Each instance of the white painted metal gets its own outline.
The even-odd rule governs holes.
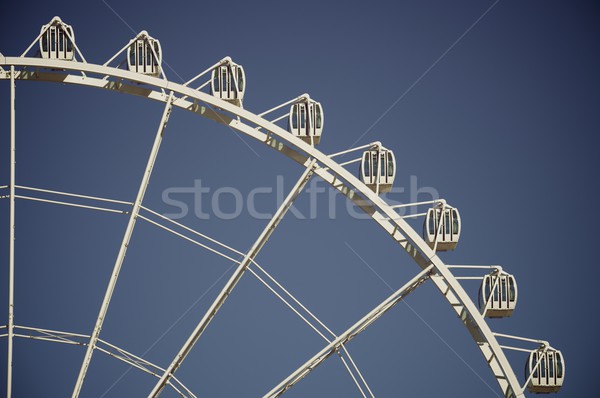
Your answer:
[[[442,205],[428,209],[425,221],[423,225],[423,236],[429,246],[438,251],[446,251],[455,249],[459,241],[461,228],[460,216],[458,210],[449,206]]]
[[[241,261],[235,259],[221,252],[202,243],[190,238],[159,223],[141,215],[138,215],[138,218],[148,222],[149,223],[158,227],[179,237],[201,247],[230,261],[237,264],[241,264]]]
[[[160,43],[157,39],[150,37],[146,31],[142,31],[127,48],[127,63],[129,71],[157,77],[161,74],[162,52]]]
[[[483,277],[479,291],[479,303],[482,310],[482,315],[492,318],[498,318],[511,316],[516,306],[518,297],[518,291],[515,277],[507,273],[495,271]]]
[[[359,334],[375,321],[429,278],[430,273],[433,269],[433,265],[430,265],[413,278],[353,325],[332,342],[325,347],[311,358],[265,395],[264,398],[273,398],[279,396],[303,378],[341,347]]]
[[[394,154],[391,150],[379,146],[378,148],[371,149],[364,152],[360,165],[359,174],[364,184],[376,193],[385,193],[390,191],[392,187],[396,172],[396,166]]]
[[[211,72],[217,67],[220,65],[225,64],[232,61],[230,57],[226,57],[221,60],[208,68],[185,83],[182,85],[187,86],[191,85],[190,84],[206,74],[206,73]],[[198,87],[197,90],[199,89]]]
[[[64,196],[101,201],[110,203],[114,203],[128,205],[133,206],[133,203],[125,201],[87,195],[77,194],[67,192],[52,190],[31,187],[25,186],[16,185],[16,188],[31,191],[47,193]]]
[[[349,366],[341,352],[338,352],[339,357],[363,396],[367,395],[363,390],[363,385],[371,397],[375,397],[368,384],[346,348],[342,345],[342,349],[344,353],[348,358],[352,367]],[[328,343],[332,341],[324,335],[324,334],[293,306],[251,268],[248,268],[249,272],[254,276],[265,286],[279,299],[298,316],[322,338]],[[259,265],[259,264],[252,260],[253,264],[278,287],[284,292],[311,317],[335,339],[338,337],[322,322],[300,302]],[[353,373],[353,369],[357,374],[360,380],[360,383]]]
[[[350,365],[345,359],[340,352],[339,354],[342,362],[364,397],[366,394],[363,390],[363,386],[372,398],[374,395],[364,377],[356,365],[349,352],[343,347],[344,355],[348,358]],[[330,340],[314,325],[251,268],[248,266],[248,271],[289,308],[298,316],[322,338],[329,344]],[[252,258],[251,263],[290,298],[334,338],[338,338],[333,332],[277,281]],[[210,237],[162,215],[148,208],[141,206],[142,209],[161,219],[178,226],[183,229],[212,242],[238,255],[245,256],[245,254],[218,241]],[[241,264],[241,262],[227,255],[160,224],[141,215],[138,217],[158,227],[229,260],[237,264]],[[354,371],[358,376],[358,380],[354,374]]]
[[[90,337],[86,352],[73,392],[72,397],[77,398],[79,395],[102,327],[119,274],[135,224],[150,178],[157,155],[162,141],[163,135],[173,107],[173,93],[172,90],[166,99],[166,103],[147,164],[129,220],[112,273],[98,317],[93,331]]]
[[[71,26],[64,23],[59,17],[54,17],[50,23],[42,26],[40,34],[39,43],[40,53],[43,58],[59,59],[68,60],[73,60],[74,56],[74,34]]]
[[[565,373],[565,366],[561,351],[547,347],[543,347],[530,353],[526,367],[526,380],[525,385],[530,392],[537,393],[545,393],[558,392],[563,385]]]
[[[297,101],[291,105],[288,117],[288,131],[292,134],[298,137],[304,141],[314,146],[319,144],[323,130],[324,118],[323,110],[320,103],[311,99],[307,94],[303,99]]]
[[[18,338],[35,340],[79,346],[86,346],[90,336],[81,334],[40,328],[16,325],[14,337]],[[121,361],[155,377],[159,378],[164,371],[164,369],[113,344],[99,338],[95,349],[105,354]],[[185,397],[181,390],[182,390],[190,397],[194,397],[193,393],[177,379],[173,376],[172,380],[178,385],[169,384],[180,395]]]
[[[347,154],[356,151],[363,150],[368,148],[371,149],[379,147],[381,147],[381,142],[377,141],[361,146],[345,150],[328,155],[331,158]]]
[[[390,206],[390,207],[394,209],[401,208],[418,206],[426,204],[445,204],[445,200],[441,199],[436,199],[438,200],[424,201],[411,203],[401,204]]]
[[[212,70],[211,83],[211,92],[213,96],[232,103],[240,107],[242,106],[246,83],[244,70],[242,66],[233,62],[230,58],[226,58],[226,60]]]
[[[8,318],[7,333],[8,337],[7,358],[7,398],[11,398],[12,392],[13,341],[14,327],[14,284],[15,272],[14,268],[15,262],[15,193],[16,151],[16,139],[15,130],[16,126],[15,107],[15,69],[12,65],[10,68],[10,171],[9,218],[9,265],[8,298]]]
[[[217,121],[258,140],[298,162],[303,163],[307,157],[314,157],[322,167],[314,172],[351,200],[368,214],[423,268],[433,264],[438,273],[430,278],[463,322],[480,349],[505,397],[520,397],[524,396],[521,388],[499,344],[475,305],[445,265],[414,230],[403,220],[399,218],[393,209],[360,181],[328,156],[277,126],[245,110],[217,98],[178,84],[122,70],[97,65],[76,63],[65,61],[0,56],[0,66],[25,66],[71,70],[113,77],[111,81],[91,77],[85,78],[75,75],[60,75],[39,71],[35,73],[24,72],[20,78],[31,80],[53,81],[65,83],[85,85],[137,95],[160,101],[165,100],[160,90],[168,89],[194,100],[181,99],[175,101],[174,105]],[[124,84],[122,79],[134,81],[156,87],[159,91],[151,90],[142,90],[134,86]],[[226,112],[221,115],[197,103],[203,103]],[[0,78],[7,78],[5,73],[0,72]],[[234,115],[237,117],[228,117],[225,113]],[[263,128],[267,133],[258,130]]]
[[[27,196],[19,195],[15,195],[15,198],[33,201],[35,201],[53,204],[57,204],[72,207],[82,208],[101,211],[122,214],[129,214],[129,212],[125,210],[120,210],[101,207],[78,204],[61,201],[38,198]]]
[[[257,115],[260,117],[263,117],[270,113],[271,113],[275,111],[284,107],[300,101],[310,100],[310,98],[309,94],[305,93],[295,98],[272,108]]]
[[[206,328],[215,316],[239,281],[254,258],[262,248],[291,206],[295,199],[303,189],[313,175],[314,171],[315,160],[308,160],[305,166],[306,170],[304,172],[261,233],[253,245],[237,268],[219,294],[171,363],[159,381],[150,392],[149,397],[153,398],[159,396],[169,379],[176,371],[187,356]]]
[[[51,59],[59,59],[71,61],[76,61],[75,52],[77,53],[83,62],[86,62],[85,58],[75,43],[73,30],[71,26],[66,24],[58,17],[54,17],[48,24],[42,26],[40,33],[32,43],[27,48],[22,54],[21,57],[25,57],[28,52],[37,44],[39,45],[39,53],[42,58]],[[56,46],[53,51],[51,47],[44,50],[44,42],[43,37],[47,32],[49,36],[46,39],[46,44],[50,43],[50,39]],[[57,31],[61,31],[63,35],[61,43],[57,40],[60,38],[56,35]],[[64,49],[60,50],[60,45],[62,44],[63,48]],[[56,36],[51,36],[53,31]]]

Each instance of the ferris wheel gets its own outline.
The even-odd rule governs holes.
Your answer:
[[[252,274],[320,335],[325,342],[321,351],[307,354],[305,362],[282,380],[276,380],[263,397],[278,397],[295,385],[330,357],[338,356],[363,397],[374,397],[373,392],[346,345],[421,285],[431,282],[447,301],[475,342],[505,397],[524,397],[526,391],[537,393],[559,392],[565,378],[565,361],[562,353],[545,341],[493,332],[485,319],[509,317],[516,310],[518,291],[516,278],[498,265],[446,265],[437,253],[454,250],[458,245],[462,228],[459,210],[443,199],[396,205],[389,204],[381,194],[389,192],[398,173],[394,152],[378,141],[328,155],[316,149],[324,132],[325,112],[321,104],[306,93],[263,112],[255,113],[245,109],[246,75],[242,66],[229,57],[223,58],[183,84],[168,80],[164,74],[161,43],[144,31],[132,38],[112,57],[101,65],[87,62],[75,40],[75,30],[56,16],[42,27],[38,35],[20,56],[0,55],[0,79],[10,81],[10,181],[2,187],[2,198],[9,202],[8,324],[0,327],[0,338],[7,343],[7,397],[12,397],[14,339],[27,339],[82,346],[83,358],[72,396],[85,395],[85,381],[95,356],[105,354],[155,378],[154,384],[148,386],[148,397],[157,397],[167,388],[184,397],[196,397],[195,393],[176,377],[177,372],[245,273]],[[16,81],[64,83],[94,88],[146,98],[165,104],[135,200],[118,200],[50,189],[17,185],[16,179]],[[369,216],[421,269],[401,287],[345,330],[335,334],[256,261],[256,257],[309,181],[318,176]],[[302,166],[301,175],[248,251],[240,251],[144,205],[144,198],[169,119],[175,107],[209,119],[254,139]],[[16,201],[32,201],[123,214],[128,221],[93,330],[64,331],[50,330],[41,325],[15,324],[15,243],[15,205]],[[103,339],[102,330],[137,221],[149,223],[232,262],[235,268],[202,318],[167,364],[155,364],[134,353]],[[525,375],[518,378],[505,354],[506,349],[524,352]],[[479,297],[471,297],[461,284],[461,280],[480,281]],[[406,220],[419,217],[423,220],[420,234]],[[402,215],[406,208],[423,209],[410,216]],[[359,164],[358,175],[354,175],[347,166]],[[470,276],[456,276],[454,270],[466,271]],[[83,204],[82,200],[95,200],[98,205]],[[519,341],[518,347],[500,341]],[[48,195],[60,196],[60,200],[49,199]]]

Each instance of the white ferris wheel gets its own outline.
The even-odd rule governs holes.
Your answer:
[[[431,283],[447,301],[471,336],[497,381],[502,397],[524,397],[526,392],[539,393],[559,392],[564,380],[565,365],[562,353],[544,340],[525,338],[493,332],[485,319],[511,316],[517,305],[518,294],[516,278],[499,266],[446,265],[436,253],[456,249],[461,233],[460,211],[442,199],[398,205],[390,205],[380,194],[389,192],[398,172],[393,151],[377,142],[331,154],[317,150],[324,128],[324,111],[321,104],[305,94],[260,113],[254,113],[244,108],[246,81],[245,69],[229,57],[223,58],[183,84],[168,80],[163,73],[161,44],[143,30],[102,65],[87,62],[76,42],[74,29],[57,16],[44,26],[27,49],[19,56],[0,55],[0,79],[10,81],[10,179],[2,188],[2,198],[9,202],[8,324],[0,326],[0,339],[8,346],[6,396],[13,396],[13,361],[19,354],[12,345],[17,338],[80,346],[83,358],[72,394],[74,398],[85,394],[86,377],[96,356],[107,355],[151,376],[154,383],[148,386],[148,397],[158,397],[166,388],[184,397],[202,396],[177,377],[177,371],[215,317],[244,274],[252,274],[323,339],[323,349],[306,355],[306,361],[282,380],[275,380],[263,397],[278,397],[298,383],[328,358],[338,356],[357,388],[357,396],[374,397],[373,390],[349,352],[348,343],[421,285]],[[137,96],[165,104],[136,198],[116,200],[53,189],[18,185],[16,179],[16,118],[19,113],[15,106],[16,81],[65,83]],[[255,258],[310,180],[319,177],[369,216],[421,268],[405,284],[345,330],[335,333],[260,265]],[[221,124],[258,141],[301,166],[302,174],[248,251],[241,251],[145,206],[144,199],[167,124],[175,107]],[[60,331],[18,322],[18,307],[14,306],[15,284],[15,231],[19,226],[15,219],[15,203],[30,201],[122,214],[128,220],[93,330]],[[234,263],[234,269],[205,313],[168,363],[154,364],[126,347],[120,347],[103,338],[102,331],[130,241],[138,222],[148,223]],[[518,378],[505,354],[506,349],[524,352],[525,375]],[[461,284],[461,280],[480,281],[479,298],[470,297]],[[423,219],[421,234],[406,221],[408,217]],[[407,207],[423,209],[410,216],[400,214]],[[347,168],[352,164],[359,164],[358,176]],[[456,276],[455,270],[467,272],[470,276]],[[521,347],[511,345],[510,341],[520,341]]]

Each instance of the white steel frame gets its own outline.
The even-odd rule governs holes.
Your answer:
[[[477,308],[450,270],[412,227],[386,202],[351,173],[329,156],[278,126],[249,111],[190,87],[163,79],[134,73],[129,71],[91,63],[23,57],[5,57],[0,54],[0,79],[11,79],[11,182],[10,186],[11,214],[11,242],[14,237],[14,80],[23,80],[57,82],[94,87],[131,94],[166,103],[165,110],[153,149],[130,219],[96,325],[90,337],[85,358],[73,395],[78,396],[94,349],[98,349],[99,334],[122,263],[122,257],[140,209],[146,185],[148,181],[164,125],[173,106],[199,114],[247,135],[282,153],[309,170],[316,166],[309,174],[316,174],[352,201],[376,222],[403,248],[422,270],[415,278],[350,329],[335,339],[313,358],[274,388],[266,396],[276,396],[288,389],[316,365],[341,348],[345,349],[344,344],[365,328],[426,279],[430,279],[457,314],[482,352],[505,397],[524,397],[524,393],[499,343]],[[14,318],[12,298],[14,257],[9,261],[10,285],[9,323],[7,333],[10,347],[13,338]],[[150,396],[156,396],[167,379],[171,379],[180,361],[174,360],[164,372]],[[253,261],[254,252],[250,251],[237,269],[243,271]],[[10,348],[7,393],[10,398],[11,366],[12,350]],[[44,69],[65,70],[61,73],[49,73]],[[260,248],[264,243],[260,236],[255,247]],[[190,347],[196,342],[192,334]],[[9,73],[3,67],[10,67]]]

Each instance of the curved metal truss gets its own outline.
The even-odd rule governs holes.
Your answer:
[[[93,87],[142,97],[164,103],[165,108],[148,164],[135,202],[109,201],[122,207],[118,209],[74,204],[70,205],[123,213],[129,216],[129,223],[96,326],[90,335],[70,333],[13,325],[11,311],[7,332],[0,337],[8,337],[10,345],[13,337],[34,339],[85,346],[87,353],[72,397],[78,397],[93,351],[98,350],[157,377],[158,381],[149,396],[156,397],[167,384],[183,396],[195,396],[175,378],[174,374],[245,271],[249,271],[266,284],[271,276],[261,278],[255,270],[265,271],[253,260],[298,194],[312,176],[317,175],[346,197],[367,214],[410,256],[421,269],[415,277],[343,333],[329,337],[321,336],[328,342],[324,348],[265,395],[265,397],[277,397],[290,388],[332,354],[344,355],[349,362],[344,362],[348,370],[354,367],[356,376],[351,372],[356,383],[361,379],[365,386],[363,396],[370,391],[346,350],[344,345],[424,282],[430,279],[459,317],[481,351],[505,397],[524,397],[524,386],[520,385],[506,357],[501,345],[481,314],[450,269],[412,227],[398,214],[397,210],[334,159],[334,155],[326,154],[263,117],[267,113],[255,114],[239,106],[183,84],[179,84],[160,77],[137,73],[108,66],[70,60],[47,59],[27,57],[6,57],[0,54],[0,79],[10,80],[13,100],[15,81],[20,80],[63,83]],[[142,203],[145,190],[164,129],[174,106],[220,123],[246,135],[281,153],[305,168],[304,172],[282,205],[248,252],[244,253],[232,249],[144,207]],[[99,338],[102,325],[131,233],[139,217],[207,249],[207,245],[165,226],[159,222],[167,222],[228,249],[242,256],[242,260],[236,260],[229,256],[223,255],[237,264],[237,268],[210,309],[170,364],[163,369]],[[15,189],[28,189],[41,193],[54,193],[58,192],[16,186],[12,173],[9,198],[51,201],[47,199],[16,194]],[[71,198],[100,199],[67,193]],[[286,291],[271,278],[271,283]],[[10,397],[10,372],[7,392]],[[14,119],[14,103],[10,114]],[[14,123],[11,132],[14,139]]]

